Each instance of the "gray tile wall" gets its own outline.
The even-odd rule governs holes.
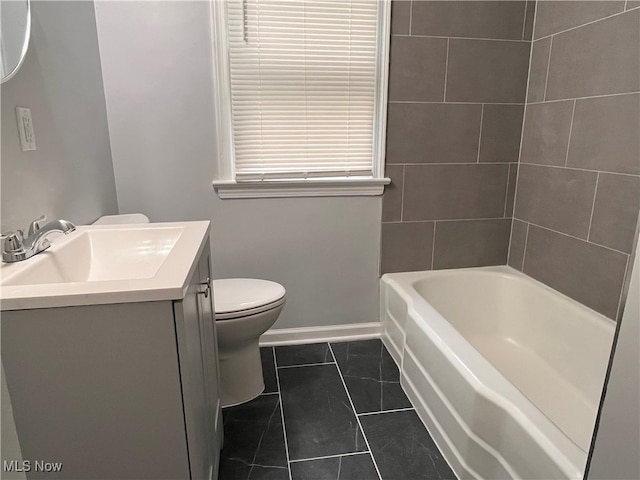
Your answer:
[[[640,205],[640,5],[633,1],[543,1],[537,3],[525,115],[508,264],[611,318],[617,318],[620,311],[621,295],[632,249]]]
[[[381,273],[391,272],[506,264],[526,89],[531,36],[533,29],[533,1],[458,1],[394,0],[392,4],[392,27],[386,163],[386,173],[393,181],[384,193]]]

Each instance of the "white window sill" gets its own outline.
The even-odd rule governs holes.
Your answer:
[[[240,182],[215,180],[211,183],[221,199],[244,198],[306,197],[347,196],[371,196],[382,195],[385,186],[391,182],[389,178],[351,178],[347,179],[313,179],[301,180]]]

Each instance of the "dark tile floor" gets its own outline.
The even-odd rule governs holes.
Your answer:
[[[225,439],[221,459],[219,480],[387,480],[456,479],[400,387],[398,369],[380,339],[354,342],[261,348],[266,391],[253,401],[223,410]]]

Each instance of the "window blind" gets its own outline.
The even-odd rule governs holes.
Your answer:
[[[376,96],[378,0],[230,0],[227,6],[229,70],[236,181],[249,180],[359,176],[371,176],[373,172],[373,139]]]

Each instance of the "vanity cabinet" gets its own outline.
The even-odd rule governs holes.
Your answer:
[[[222,420],[218,389],[217,343],[210,278],[209,241],[203,245],[193,263],[186,289],[180,297],[167,300],[71,306],[9,311],[3,311],[1,323],[2,360],[23,459],[2,458],[3,461],[22,460],[30,464],[17,462],[15,466],[26,470],[27,478],[104,479],[216,479],[222,438]],[[62,463],[61,471],[37,471],[37,462]]]

